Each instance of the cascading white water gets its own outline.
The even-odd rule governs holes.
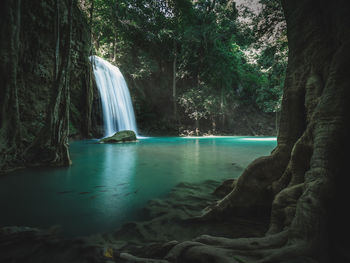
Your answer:
[[[112,136],[115,132],[123,130],[133,130],[137,135],[137,129],[134,112],[130,95],[127,85],[124,78],[119,69],[101,58],[96,56],[91,56],[90,60],[93,65],[94,74],[97,86],[101,97],[105,132],[104,136]]]

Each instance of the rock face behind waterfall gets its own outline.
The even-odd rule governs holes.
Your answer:
[[[135,132],[134,132],[130,130],[123,130],[125,131],[120,131],[116,133],[112,136],[104,138],[100,140],[99,139],[99,143],[118,143],[129,142],[133,142],[137,141],[136,135]]]

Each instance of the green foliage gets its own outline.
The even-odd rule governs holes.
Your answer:
[[[256,62],[267,79],[266,85],[261,85],[257,92],[256,102],[259,107],[265,111],[270,112],[275,112],[280,110],[288,57],[288,45],[286,31],[286,24],[281,4],[279,0],[259,0],[259,2],[262,6],[262,11],[257,15],[252,17],[255,36],[255,46],[260,46],[261,52]]]
[[[208,95],[209,91],[205,88],[194,87],[196,88],[189,89],[180,96],[178,101],[188,115],[188,117],[194,120],[206,119],[210,116],[216,115],[220,110],[219,106],[220,104],[218,100],[217,96],[212,95]]]
[[[239,22],[237,9],[234,1],[224,0],[121,0],[94,0],[93,34],[95,53],[115,62],[129,78],[138,83],[154,81],[151,88],[144,84],[141,88],[146,96],[159,97],[153,101],[165,100],[164,105],[170,108],[172,104],[173,72],[175,64],[177,96],[176,101],[187,117],[194,120],[217,117],[227,114],[233,104],[246,103],[254,104],[266,111],[275,111],[279,109],[286,64],[287,47],[284,27],[280,26],[279,34],[268,28],[277,21],[281,22],[281,9],[279,3],[275,1],[259,0],[263,5],[263,11],[257,15],[247,12],[254,26]],[[262,47],[258,57],[252,62],[246,51],[257,43]],[[269,45],[262,45],[263,37],[278,38]]]
[[[278,43],[273,46],[266,47],[263,51],[258,61],[258,64],[265,73],[267,80],[266,84],[261,86],[258,90],[256,101],[259,107],[268,112],[275,112],[280,110],[283,91],[284,81],[287,65],[287,51],[288,53],[287,41]]]

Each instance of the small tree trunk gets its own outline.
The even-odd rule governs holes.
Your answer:
[[[117,44],[118,36],[117,32],[118,20],[118,0],[116,0],[115,3],[114,7],[115,9],[113,14],[114,16],[114,20],[113,18],[114,24],[114,32],[113,49],[113,58],[112,58],[114,63],[116,63],[117,59]]]
[[[84,85],[83,89],[84,93],[83,94],[84,105],[83,114],[82,112],[83,117],[81,123],[81,129],[84,137],[87,138],[91,136],[92,124],[91,118],[92,114],[93,94],[94,96],[93,87],[93,68],[92,64],[86,57],[87,70],[84,76],[88,76],[85,81],[83,81]],[[93,47],[92,36],[93,24],[94,2],[94,0],[90,0],[89,21],[89,34],[90,38],[89,55],[92,56],[93,54]]]
[[[93,23],[94,7],[94,0],[91,0],[90,11],[90,19],[89,23],[90,29],[90,56],[93,55]]]
[[[195,133],[197,137],[199,134],[199,120],[197,117],[195,120]]]
[[[176,83],[176,67],[177,59],[176,44],[174,40],[174,51],[173,68],[173,75],[172,88],[173,106],[174,115],[174,119],[177,120],[177,100]]]
[[[117,61],[117,32],[115,32],[115,35],[113,43],[113,57],[112,59],[115,64]]]
[[[56,40],[55,51],[54,70],[54,81],[57,81],[58,76],[59,66],[60,60],[59,62],[60,48],[60,12],[59,1],[57,0],[55,2],[55,25],[54,32]]]
[[[213,133],[216,133],[216,123],[215,116],[211,116],[212,128]]]
[[[225,115],[224,100],[224,90],[225,89],[221,88],[220,106],[221,115],[222,119],[221,120],[222,130],[226,129],[225,128]]]

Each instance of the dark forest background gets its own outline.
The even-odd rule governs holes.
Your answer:
[[[133,98],[140,134],[162,135],[214,134],[262,135],[275,135],[282,94],[287,61],[288,46],[286,34],[286,27],[282,7],[278,1],[262,1],[237,5],[234,1],[221,0],[213,1],[123,0],[119,1],[107,0],[86,1],[81,1],[81,6],[90,22],[93,49],[92,53],[102,57],[118,66],[126,78]]]

